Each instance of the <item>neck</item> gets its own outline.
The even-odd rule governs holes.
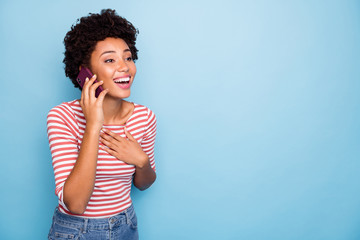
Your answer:
[[[121,124],[125,123],[126,119],[124,119],[126,112],[125,106],[127,102],[126,101],[122,99],[118,99],[107,96],[105,96],[103,103],[104,124],[110,124],[108,125],[115,124]]]

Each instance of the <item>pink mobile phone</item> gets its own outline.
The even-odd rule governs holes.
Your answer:
[[[81,87],[82,89],[85,82],[86,78],[88,78],[90,79],[93,75],[89,69],[85,67],[81,67],[80,71],[77,77],[77,81]],[[100,86],[96,89],[95,94],[95,96],[98,97],[99,95],[103,90],[102,86]],[[98,82],[97,79],[93,83]]]

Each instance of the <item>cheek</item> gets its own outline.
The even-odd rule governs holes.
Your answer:
[[[133,63],[132,68],[131,66],[132,75],[134,75],[134,77],[137,71],[136,65]]]
[[[97,74],[95,75],[99,76],[99,69],[97,65],[91,64],[90,65],[90,69],[92,73],[93,74]]]
[[[115,72],[115,70],[111,68],[109,68],[105,66],[100,66],[100,67],[93,69],[97,71],[95,72],[99,78],[106,79],[111,78],[111,80]]]
[[[95,60],[94,62],[94,58],[93,54],[92,54],[89,61],[89,67],[92,73],[95,74],[96,71],[97,73],[98,65],[98,64]]]

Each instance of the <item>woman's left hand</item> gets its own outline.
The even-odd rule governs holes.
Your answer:
[[[102,149],[118,159],[128,164],[134,165],[137,167],[141,168],[148,164],[149,160],[147,155],[142,149],[140,145],[137,141],[125,128],[124,130],[127,138],[124,138],[113,132],[104,128],[103,131],[100,135],[100,140],[106,147],[100,146]]]

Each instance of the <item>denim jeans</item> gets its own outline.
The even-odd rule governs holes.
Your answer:
[[[94,219],[92,218],[83,218],[62,213],[57,209],[55,211],[51,228],[47,239],[54,240],[70,239],[79,240],[87,239],[92,240],[121,240],[138,240],[137,218],[132,204],[129,208],[115,216],[107,218]]]

